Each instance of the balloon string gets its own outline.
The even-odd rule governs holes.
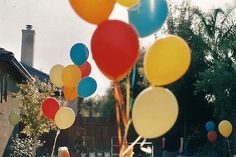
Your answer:
[[[129,120],[127,124],[127,127],[125,128],[123,140],[123,145],[127,145],[127,139],[129,127],[131,123],[131,120]]]
[[[130,112],[130,80],[128,75],[126,85],[126,115],[129,120]]]
[[[144,147],[145,143],[146,143],[146,139],[145,139],[141,142],[140,147],[140,148],[143,152],[148,153],[150,154],[152,151],[152,149],[148,146],[149,147]]]
[[[136,73],[136,64],[133,69],[132,76],[131,87],[133,90],[135,81]],[[130,101],[129,105],[130,103],[130,110],[132,110],[133,104],[133,98],[131,95]]]
[[[123,150],[128,147],[128,144],[127,139],[129,127],[131,123],[131,120],[129,120],[127,124],[127,127],[125,129],[123,139],[122,145],[120,149],[120,156],[124,156],[121,154],[123,154]]]
[[[122,156],[123,156],[134,147],[134,145],[138,143],[138,142],[141,138],[141,136],[137,137],[135,141],[123,152]]]
[[[124,126],[124,128],[126,128],[128,120],[125,112],[124,106],[124,102],[122,93],[119,85],[118,82],[114,82],[114,86],[115,94],[114,94],[119,106],[121,113]]]
[[[233,157],[231,152],[230,143],[228,138],[226,138],[228,148],[229,156],[232,157]]]
[[[116,117],[118,130],[118,143],[120,147],[122,142],[121,132],[120,119],[120,115],[118,103],[115,104]]]
[[[132,80],[131,85],[133,89],[135,81],[136,73],[136,66],[134,66],[132,76]]]
[[[53,147],[51,155],[51,157],[53,157],[54,152],[56,143],[58,136],[60,133],[60,129],[59,129],[56,134]]]

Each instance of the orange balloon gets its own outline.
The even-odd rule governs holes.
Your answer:
[[[113,9],[116,2],[116,0],[70,0],[70,3],[75,12],[83,19],[88,22],[94,24],[99,24],[105,20],[109,17]]]
[[[76,87],[78,84],[81,78],[81,72],[80,68],[76,65],[69,65],[65,67],[62,72],[62,79],[64,86],[69,87]]]
[[[65,87],[64,85],[63,90],[64,94],[64,98],[69,101],[72,101],[78,98],[77,89],[76,87]]]

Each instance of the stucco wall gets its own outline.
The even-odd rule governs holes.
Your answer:
[[[13,111],[19,113],[17,107],[17,103],[18,105],[19,100],[15,98],[11,98],[9,95],[8,98],[7,102],[3,101],[3,103],[0,103],[0,155],[1,157],[3,153],[6,145],[11,134],[13,129],[13,126],[9,123],[8,118],[9,114]]]

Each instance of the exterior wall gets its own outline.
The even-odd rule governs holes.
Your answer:
[[[14,128],[9,122],[8,118],[10,113],[14,111],[15,112],[19,113],[18,105],[19,101],[17,98],[12,98],[9,93],[10,92],[16,92],[17,90],[16,82],[18,82],[10,74],[7,80],[7,93],[8,91],[7,101],[4,100],[4,98],[1,104],[0,102],[0,156],[2,156],[5,148],[9,139]],[[7,73],[6,70],[7,69],[3,70],[7,67],[2,66],[0,70],[1,73],[2,71],[2,74]],[[1,74],[0,76],[1,78]],[[1,94],[1,90],[0,92]]]
[[[17,109],[17,105],[19,102],[19,100],[15,98],[11,98],[9,95],[6,103],[4,100],[1,104],[0,102],[0,156],[2,156],[7,143],[10,137],[13,130],[13,126],[9,123],[8,117],[11,112],[14,111],[18,113],[19,113],[19,110]]]

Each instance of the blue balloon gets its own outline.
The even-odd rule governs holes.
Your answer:
[[[128,12],[129,22],[135,27],[138,32],[140,37],[145,37],[155,32],[160,29],[166,20],[168,15],[168,5],[166,0],[141,0],[139,4],[132,8],[128,10]]]
[[[79,96],[80,97],[82,98],[90,96],[95,92],[97,88],[97,84],[95,80],[93,78],[89,77],[84,77],[86,78],[81,79],[77,87],[77,92]]]
[[[74,64],[79,65],[80,65],[84,64],[87,60],[89,55],[89,51],[87,47],[85,47],[87,46],[81,43],[76,43],[78,44],[73,45],[70,51],[70,57]]]
[[[208,121],[205,126],[205,127],[207,131],[211,131],[215,130],[215,123],[212,121]]]

